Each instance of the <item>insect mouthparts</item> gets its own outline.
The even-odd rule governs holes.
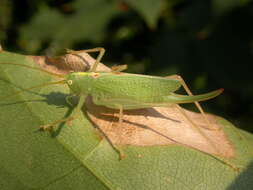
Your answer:
[[[71,80],[67,80],[67,84],[70,85],[74,84],[73,83],[73,81]]]

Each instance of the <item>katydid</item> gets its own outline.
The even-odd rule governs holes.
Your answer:
[[[87,50],[75,51],[70,50],[67,52],[74,55],[82,52],[100,52],[92,68],[87,72],[73,72],[63,75],[54,73],[38,68],[20,64],[8,63],[0,63],[1,64],[9,64],[21,66],[42,71],[63,79],[59,81],[50,83],[43,85],[66,84],[69,88],[72,94],[66,98],[66,102],[70,102],[68,98],[74,95],[79,97],[78,103],[71,114],[67,117],[45,125],[41,126],[41,129],[49,129],[61,123],[68,122],[75,119],[76,113],[80,112],[85,102],[86,96],[91,96],[93,101],[97,105],[101,105],[110,108],[119,110],[119,126],[122,122],[123,114],[124,110],[140,109],[154,107],[163,107],[176,106],[179,110],[191,123],[194,127],[198,128],[194,123],[184,112],[178,105],[181,103],[195,103],[205,120],[208,126],[207,128],[211,130],[213,129],[205,115],[203,110],[198,102],[207,100],[215,97],[222,93],[223,89],[219,89],[205,94],[197,95],[193,95],[181,77],[177,75],[166,77],[162,77],[125,73],[120,72],[126,68],[124,67],[115,67],[113,72],[96,72],[96,69],[102,57],[105,52],[104,48],[96,48]],[[182,86],[183,86],[188,95],[181,95],[173,93]],[[233,168],[235,168],[233,165],[226,161],[218,159]],[[203,133],[202,135],[212,144],[212,143]],[[28,89],[31,89],[44,86],[40,85],[40,86],[32,87]]]

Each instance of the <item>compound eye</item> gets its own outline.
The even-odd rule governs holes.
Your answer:
[[[72,80],[68,80],[67,83],[68,85],[72,85],[73,83],[73,81]]]

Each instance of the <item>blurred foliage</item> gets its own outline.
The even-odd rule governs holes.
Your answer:
[[[16,0],[0,0],[0,38],[2,46],[10,51],[33,54],[48,54],[53,55],[63,53],[65,48],[84,49],[100,46],[107,48],[107,53],[103,59],[106,64],[129,64],[129,72],[159,75],[181,74],[194,93],[206,92],[221,87],[225,88],[224,94],[219,97],[204,104],[205,110],[225,117],[240,127],[252,132],[253,116],[253,88],[251,75],[252,71],[253,51],[253,28],[251,23],[253,19],[253,3],[249,0],[186,0],[73,0],[39,0],[35,1],[29,0],[20,1]]]

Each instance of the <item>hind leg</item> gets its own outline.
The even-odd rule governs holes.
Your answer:
[[[214,128],[211,123],[207,118],[205,113],[199,102],[194,102],[194,104],[195,104],[197,108],[200,112],[208,127],[206,127],[210,130],[217,130],[217,128]],[[193,96],[193,95],[189,88],[183,79],[180,75],[172,75],[170,76],[165,77],[168,78],[175,79],[179,81],[180,81],[181,84],[189,96]]]

